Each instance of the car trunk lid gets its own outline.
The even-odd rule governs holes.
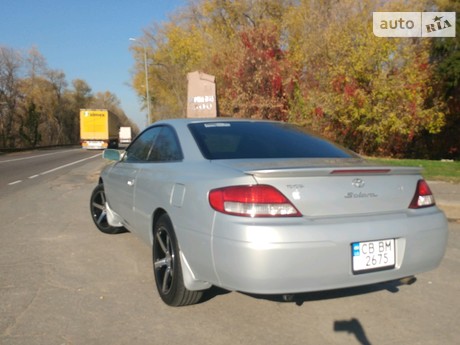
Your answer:
[[[313,217],[342,216],[364,214],[376,214],[407,210],[414,195],[421,170],[421,168],[385,166],[375,166],[358,159],[296,159],[294,160],[228,160],[217,163],[239,170],[254,177],[258,184],[265,184],[273,186],[283,193],[304,216]]]

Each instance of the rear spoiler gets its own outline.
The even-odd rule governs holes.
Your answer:
[[[244,173],[262,178],[281,177],[296,177],[319,176],[327,176],[331,175],[338,176],[342,176],[346,175],[355,176],[384,175],[420,175],[423,168],[415,167],[374,166],[363,166],[354,168],[346,167],[341,168],[337,167],[319,167],[305,168],[307,167],[291,168],[247,170]]]

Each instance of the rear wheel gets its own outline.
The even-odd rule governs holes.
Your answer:
[[[187,289],[184,284],[179,254],[179,249],[178,244],[170,218],[166,214],[161,216],[155,225],[153,232],[153,246],[152,250],[153,262],[153,266],[156,285],[160,296],[167,305],[174,306],[183,306],[197,303],[200,299],[203,293],[202,291],[192,291]]]
[[[108,223],[107,216],[107,210],[105,193],[103,184],[98,184],[94,189],[91,196],[90,203],[90,209],[93,220],[96,226],[101,232],[109,234],[116,234],[126,232],[126,229],[123,227],[116,227],[112,226]]]

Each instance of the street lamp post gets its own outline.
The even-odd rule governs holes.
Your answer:
[[[149,84],[148,77],[147,52],[145,44],[141,41],[134,38],[129,38],[130,41],[134,41],[139,42],[142,46],[144,50],[144,66],[145,74],[146,94],[147,109],[146,122],[146,127],[149,125],[150,107]]]

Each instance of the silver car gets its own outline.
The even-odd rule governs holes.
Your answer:
[[[105,233],[132,232],[152,247],[154,277],[159,294],[165,303],[172,306],[190,305],[199,301],[204,291],[212,286],[249,293],[289,295],[297,293],[357,286],[405,278],[436,268],[443,257],[447,242],[447,219],[435,204],[434,197],[418,168],[371,165],[357,155],[301,128],[286,123],[241,119],[218,118],[214,119],[176,119],[157,122],[143,131],[122,154],[115,150],[105,150],[104,157],[116,161],[104,169],[92,194],[90,204],[92,217],[97,227]]]

